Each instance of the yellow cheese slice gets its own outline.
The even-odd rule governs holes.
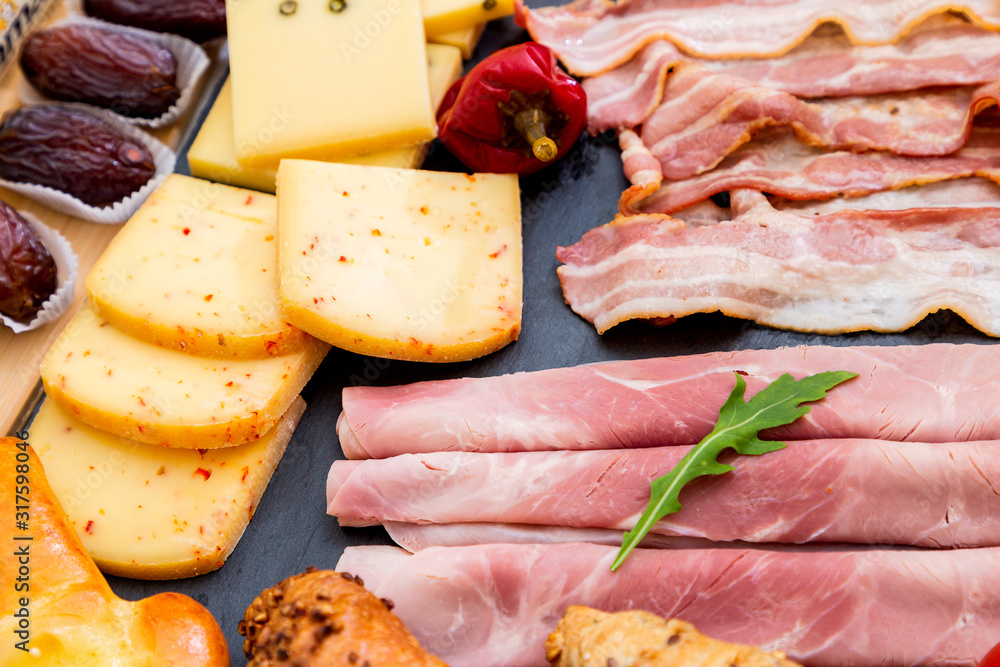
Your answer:
[[[220,358],[256,358],[281,355],[301,350],[309,344],[310,336],[285,321],[277,305],[276,274],[276,199],[271,195],[229,187],[173,173],[160,185],[122,228],[88,274],[86,284],[93,307],[114,326],[128,334],[171,349]]]
[[[420,0],[425,32],[429,37],[465,29],[499,18],[513,14],[514,10],[514,0]]]
[[[330,160],[420,143],[435,138],[435,119],[428,92],[424,36],[419,0],[340,0],[336,2],[273,2],[227,0],[227,21],[232,85],[233,127],[237,158],[248,165],[275,165],[283,156]]]
[[[255,360],[219,360],[173,351],[127,336],[85,306],[69,321],[42,361],[41,375],[47,395],[85,423],[123,437],[174,447],[205,449],[241,444],[258,438],[271,429],[320,364],[329,346],[313,338],[301,352]]]
[[[521,317],[522,277],[519,189],[516,175],[444,173],[292,160],[285,160],[279,170],[279,290],[282,308],[290,322],[341,348],[372,356],[436,362],[467,360],[492,352],[517,338]]]
[[[119,576],[144,579],[171,579],[194,576],[220,568],[231,554],[249,522],[305,408],[304,400],[297,398],[273,428],[256,441],[239,446],[206,450],[177,449],[147,444],[115,436],[80,422],[51,400],[44,401],[29,430],[30,443],[41,460],[49,482],[87,551],[102,571]]]
[[[273,193],[277,174],[277,166],[254,167],[243,165],[237,160],[235,142],[233,138],[231,81],[226,79],[187,154],[190,171],[195,176],[211,180]],[[461,74],[463,53],[458,46],[442,44],[427,44],[427,53],[429,89],[433,108],[437,109],[449,87]],[[339,160],[348,163],[405,168],[417,168],[423,163],[429,144],[425,143]]]
[[[440,34],[427,36],[428,42],[435,44],[453,46],[460,50],[462,58],[466,60],[470,59],[473,55],[476,47],[485,29],[485,23],[481,23],[474,26]]]

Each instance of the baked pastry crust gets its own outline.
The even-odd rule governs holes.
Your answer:
[[[248,667],[263,667],[297,665],[323,667],[328,665],[368,667],[447,667],[445,663],[425,651],[397,617],[391,613],[392,601],[381,600],[364,588],[361,580],[345,573],[310,568],[304,573],[295,575],[264,591],[248,607],[238,629],[245,638],[244,652],[249,661]]]
[[[704,636],[693,625],[677,619],[665,619],[648,612],[636,610],[610,614],[583,606],[570,606],[546,642],[546,658],[555,667],[727,667],[797,667],[797,663],[792,662],[779,653],[770,653],[752,646],[732,644]]]
[[[85,549],[46,480],[41,462],[30,447],[13,438],[0,438],[0,538],[7,545],[16,545],[0,551],[0,570],[5,581],[14,581],[24,564],[28,569],[24,582],[29,587],[19,591],[14,585],[0,587],[0,631],[4,637],[18,637],[18,640],[0,642],[0,664],[10,667],[24,665],[98,664],[124,667],[229,667],[229,652],[223,634],[211,613],[192,598],[169,591],[135,602],[117,598]],[[29,612],[26,651],[15,647],[20,638],[17,634],[19,619],[14,615],[27,599]],[[27,497],[27,528],[18,529],[14,513]]]

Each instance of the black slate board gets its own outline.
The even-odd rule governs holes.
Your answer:
[[[136,600],[164,591],[177,591],[194,597],[212,612],[225,632],[234,665],[243,665],[242,641],[235,629],[247,606],[262,590],[310,566],[333,569],[345,546],[392,543],[383,529],[343,529],[325,511],[325,481],[331,462],[342,457],[335,431],[343,387],[354,384],[389,385],[425,380],[494,375],[618,359],[629,359],[745,349],[769,349],[791,345],[891,345],[936,342],[994,342],[948,311],[932,315],[907,332],[889,335],[865,333],[832,337],[780,331],[715,314],[690,316],[663,329],[636,322],[620,325],[599,337],[594,327],[571,311],[564,303],[556,274],[555,247],[574,244],[587,231],[614,218],[620,193],[627,187],[616,139],[610,134],[595,137],[583,136],[564,160],[521,180],[524,272],[523,327],[519,340],[498,352],[475,361],[455,364],[422,364],[365,357],[333,349],[303,392],[307,409],[243,537],[227,563],[219,571],[187,580],[147,582],[108,576],[112,589],[124,599]],[[527,40],[529,36],[508,18],[489,24],[472,62],[498,49]],[[441,171],[466,170],[436,142],[423,168]],[[536,0],[528,6],[552,4]],[[183,159],[179,171],[187,170]]]

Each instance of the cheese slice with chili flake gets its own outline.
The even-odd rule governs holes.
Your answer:
[[[205,449],[238,445],[262,437],[288,408],[323,359],[330,346],[314,338],[299,352],[261,359],[233,360],[214,359],[166,349],[128,336],[106,322],[86,306],[69,321],[42,361],[41,375],[46,394],[81,421],[114,434],[148,443],[182,448]]]
[[[521,224],[517,175],[447,173],[294,160],[284,160],[278,174],[279,296],[285,319],[313,335],[342,348],[370,356],[432,362],[463,361],[491,353],[516,339],[520,330],[522,289]]]
[[[310,336],[283,320],[277,303],[276,274],[276,199],[271,195],[214,183],[173,173],[166,179],[122,228],[88,274],[86,282],[92,306],[115,327],[135,337],[175,350],[221,358],[259,358],[303,350],[309,344]]]
[[[306,404],[297,397],[275,426],[256,441],[235,447],[207,450],[176,449],[147,444],[115,436],[82,423],[51,400],[44,401],[29,430],[30,442],[43,464],[48,481],[88,552],[102,571],[119,576],[144,579],[169,579],[199,575],[220,568],[238,543],[288,443]]]

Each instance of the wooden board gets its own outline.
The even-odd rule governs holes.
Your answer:
[[[61,318],[32,331],[16,334],[10,329],[0,324],[0,385],[2,392],[0,403],[0,432],[10,435],[24,425],[41,395],[40,362],[68,319],[85,302],[86,292],[84,283],[87,273],[121,226],[87,222],[54,211],[25,197],[0,187],[0,198],[19,210],[34,214],[45,224],[63,234],[70,242],[79,259],[79,265],[72,306]],[[174,150],[181,148],[200,116],[203,104],[190,105],[184,116],[171,125],[151,133]],[[0,78],[0,113],[21,106],[18,91],[23,77],[19,68],[11,65]],[[195,94],[200,97],[203,90],[210,89],[227,71],[228,63],[218,46],[206,45],[213,64]],[[55,2],[39,25],[49,24],[63,17],[66,12],[63,2]]]

